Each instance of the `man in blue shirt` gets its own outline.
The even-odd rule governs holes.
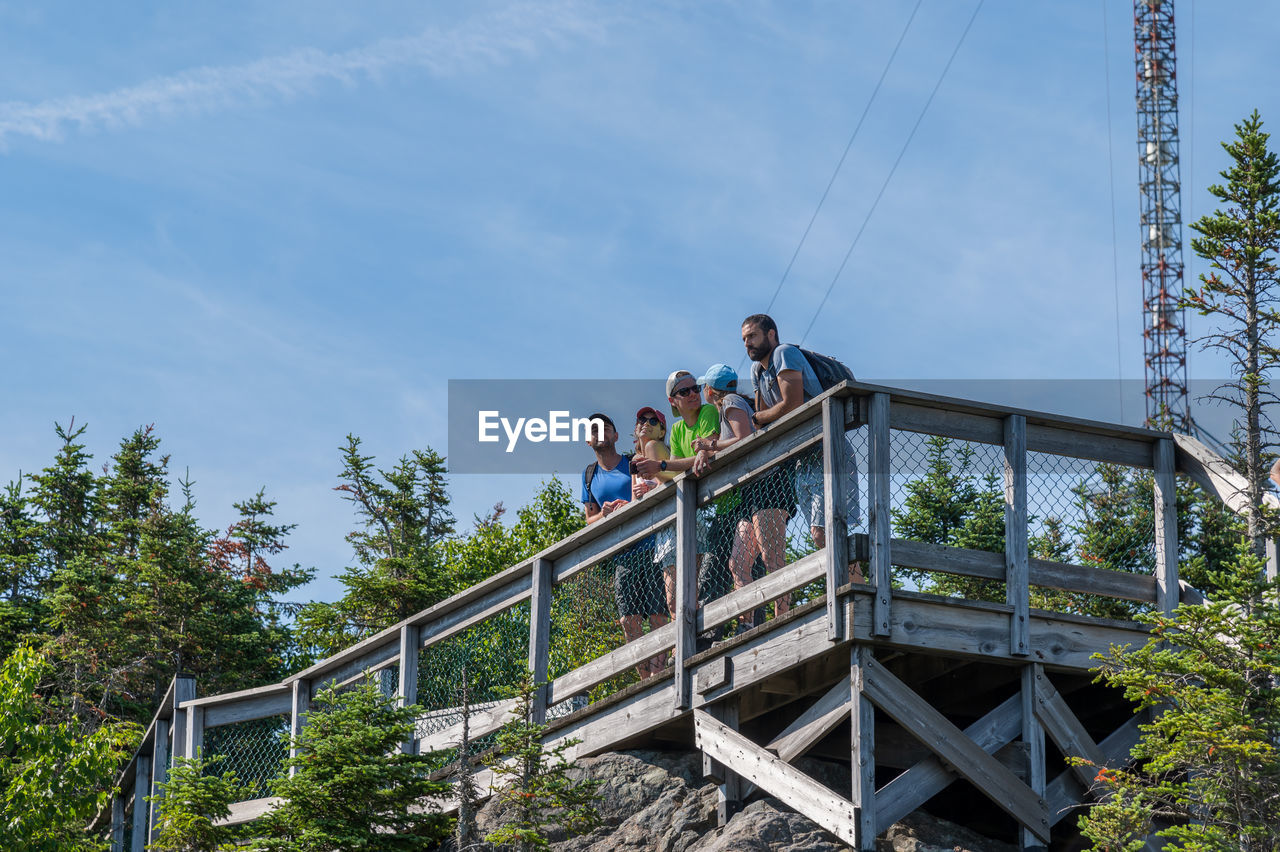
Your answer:
[[[610,558],[602,564],[614,569],[614,592],[621,626],[627,643],[643,636],[643,624],[646,618],[652,631],[670,621],[660,568],[654,564],[654,536],[648,536],[629,549]],[[604,423],[604,430],[588,429],[587,443],[597,458],[583,470],[581,496],[588,525],[610,515],[629,502],[633,493],[630,459],[616,450],[618,433],[612,419],[602,413],[594,413],[590,418]],[[641,662],[636,668],[642,679],[661,671],[666,665],[665,654]]]

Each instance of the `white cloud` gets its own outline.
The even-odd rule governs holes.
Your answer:
[[[353,85],[363,80],[376,80],[393,70],[415,68],[440,77],[476,71],[522,57],[533,57],[540,49],[576,39],[600,37],[604,26],[582,14],[572,2],[549,5],[523,5],[466,21],[451,29],[430,28],[414,36],[384,39],[345,51],[327,53],[310,47],[236,66],[206,66],[99,94],[57,98],[36,103],[0,102],[0,147],[13,137],[27,137],[43,141],[60,141],[68,131],[133,126],[155,116],[223,109],[246,103],[259,104],[290,100],[312,91],[320,82],[333,81]]]

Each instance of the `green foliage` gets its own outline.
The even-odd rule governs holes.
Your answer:
[[[359,438],[349,434],[342,454],[341,484],[335,487],[355,508],[359,526],[346,536],[355,551],[357,565],[348,567],[339,577],[347,592],[334,604],[310,603],[299,613],[298,628],[301,640],[316,657],[328,656],[449,596],[453,591],[444,568],[442,543],[453,533],[454,523],[445,486],[445,459],[430,449],[403,456],[389,471],[375,468],[372,456],[361,455]]]
[[[1220,173],[1226,183],[1210,185],[1209,191],[1223,206],[1190,225],[1200,235],[1191,240],[1192,249],[1209,263],[1209,271],[1200,276],[1200,286],[1185,288],[1179,304],[1214,318],[1216,326],[1198,342],[1228,359],[1232,378],[1211,396],[1240,408],[1243,451],[1242,470],[1247,481],[1247,531],[1256,552],[1261,556],[1264,535],[1275,528],[1274,519],[1264,518],[1261,509],[1267,474],[1264,459],[1270,456],[1276,434],[1265,409],[1273,399],[1269,380],[1280,354],[1273,341],[1279,320],[1276,287],[1280,274],[1280,159],[1268,148],[1269,134],[1262,131],[1262,120],[1256,111],[1235,127],[1236,137],[1223,145],[1231,164]]]
[[[216,755],[207,759],[199,756],[193,759],[176,758],[159,797],[151,797],[149,801],[159,800],[159,812],[156,822],[156,839],[148,846],[149,852],[228,852],[237,848],[237,842],[245,833],[240,826],[216,825],[217,821],[230,816],[230,804],[238,800],[239,782],[234,772],[213,773],[223,759]]]
[[[1214,578],[1223,596],[1202,606],[1183,605],[1171,616],[1152,614],[1141,617],[1153,628],[1149,641],[1140,649],[1112,648],[1101,660],[1099,679],[1121,688],[1138,707],[1158,712],[1153,722],[1142,727],[1142,737],[1131,753],[1137,764],[1131,769],[1100,769],[1096,783],[1108,797],[1082,820],[1083,831],[1095,841],[1095,849],[1128,849],[1124,844],[1167,822],[1173,825],[1158,832],[1193,850],[1275,850],[1277,841],[1274,827],[1280,823],[1280,703],[1280,585],[1259,579],[1265,565],[1244,541],[1232,566]]]
[[[493,791],[500,805],[506,808],[506,823],[485,838],[489,843],[513,845],[522,852],[549,848],[552,831],[572,835],[589,831],[599,824],[600,818],[595,805],[600,782],[588,779],[574,779],[569,776],[574,766],[564,755],[579,741],[570,739],[549,748],[542,743],[547,725],[532,722],[533,697],[536,687],[527,668],[519,682],[516,693],[517,703],[512,719],[500,730],[497,740],[497,757],[490,766],[494,779]]]
[[[332,852],[336,850],[367,850],[371,852],[396,852],[425,849],[448,836],[450,821],[439,812],[421,809],[429,800],[447,795],[448,784],[430,780],[431,756],[400,753],[400,745],[413,735],[416,717],[423,712],[419,705],[397,706],[369,677],[343,692],[331,686],[320,692],[301,732],[291,743],[297,754],[288,761],[294,775],[281,777],[273,785],[273,792],[284,800],[254,827],[259,836],[252,848],[274,852]]]
[[[108,723],[85,735],[74,724],[50,721],[48,704],[42,696],[42,683],[53,667],[48,660],[30,649],[18,648],[0,666],[0,836],[4,836],[6,848],[20,852],[73,852],[104,849],[106,844],[86,832],[85,826],[110,800],[115,774],[141,737],[137,725]]]
[[[0,647],[25,639],[41,644],[53,662],[52,708],[91,727],[110,715],[143,721],[149,717],[172,676],[179,670],[196,674],[209,692],[231,690],[277,679],[285,673],[291,639],[275,611],[275,598],[311,578],[311,571],[272,569],[264,558],[280,553],[290,527],[271,523],[274,504],[261,493],[235,507],[241,516],[224,537],[202,527],[195,516],[190,482],[182,483],[182,506],[171,506],[168,459],[159,453],[160,441],[149,427],[127,435],[100,476],[89,470],[91,458],[83,445],[84,426],[56,429],[62,444],[53,464],[31,477],[28,489],[21,478],[0,495],[0,567],[9,592],[0,608]]]

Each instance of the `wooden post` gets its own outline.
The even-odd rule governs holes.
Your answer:
[[[1171,614],[1179,604],[1178,553],[1176,501],[1176,484],[1174,471],[1175,451],[1173,442],[1168,439],[1158,439],[1154,446],[1154,511],[1156,570],[1156,605],[1159,612]]]
[[[156,824],[163,795],[163,784],[167,779],[167,773],[170,762],[170,721],[158,717],[156,722],[151,763],[151,774],[150,795],[154,800],[149,805],[149,820],[147,830],[147,843],[154,842],[156,833]]]
[[[855,808],[859,852],[874,852],[876,832],[874,734],[874,707],[865,694],[867,664],[872,655],[871,647],[855,644],[851,650],[850,681],[851,750],[852,782],[851,800]]]
[[[418,625],[403,625],[400,630],[400,646],[399,650],[400,660],[398,670],[398,705],[404,707],[417,703],[417,691],[419,676],[419,655],[421,644],[421,631]],[[415,730],[401,745],[401,753],[412,754],[416,752],[417,735]]]
[[[112,796],[111,811],[111,842],[110,846],[111,852],[125,852],[124,847],[124,800],[122,792]]]
[[[135,766],[134,797],[130,852],[144,852],[148,837],[150,809],[146,800],[151,787],[151,757],[139,754],[136,758]]]
[[[872,636],[888,636],[890,631],[891,572],[890,537],[890,452],[889,397],[887,393],[874,393],[871,398],[868,420],[869,440],[869,534],[870,578],[877,588],[873,608]]]
[[[535,724],[545,724],[547,712],[549,660],[550,616],[552,593],[552,577],[554,564],[552,560],[539,557],[533,564],[531,577],[532,595],[530,605],[528,664],[535,688],[531,710],[531,721]]]
[[[1021,707],[1022,741],[1026,745],[1028,754],[1028,784],[1037,797],[1044,800],[1046,791],[1045,742],[1044,730],[1036,715],[1036,679],[1043,676],[1043,667],[1039,664],[1028,664],[1021,669]],[[1027,850],[1045,850],[1045,845],[1025,826],[1020,831],[1022,849]]]
[[[290,732],[291,738],[290,743],[289,756],[291,763],[289,773],[291,777],[296,775],[296,767],[292,764],[298,755],[296,740],[305,726],[305,719],[309,707],[311,695],[311,682],[305,678],[293,682],[291,709]]]
[[[1029,572],[1026,437],[1026,416],[1014,414],[1004,418],[1004,466],[1006,601],[1014,608],[1011,617],[1011,654],[1026,656],[1030,651],[1029,624]]]
[[[202,755],[204,725],[204,706],[195,706],[188,706],[184,712],[185,718],[185,740],[183,748],[183,756],[189,759],[194,759]]]
[[[185,756],[187,721],[185,711],[181,709],[182,703],[196,699],[196,682],[194,677],[190,675],[176,675],[174,681],[172,715],[172,724],[170,758],[170,767],[175,759]]]
[[[683,710],[691,706],[692,686],[686,660],[696,652],[697,569],[696,512],[697,481],[684,474],[677,483],[676,506],[676,613],[672,614],[677,623],[676,632],[674,681],[675,705]]]
[[[826,600],[829,641],[840,642],[846,638],[845,612],[838,599],[836,590],[848,582],[848,534],[845,510],[848,484],[848,446],[845,434],[846,412],[846,399],[828,396],[822,403],[824,505],[826,581]]]
[[[723,828],[736,813],[742,810],[747,785],[740,775],[704,753],[703,758],[703,775],[718,781],[717,802],[717,824]],[[737,730],[739,721],[739,700],[735,697],[706,707],[707,712],[732,730]]]

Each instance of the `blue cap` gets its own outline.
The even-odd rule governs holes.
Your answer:
[[[734,369],[724,364],[713,364],[698,381],[699,386],[712,388],[719,391],[736,391],[738,376]]]

